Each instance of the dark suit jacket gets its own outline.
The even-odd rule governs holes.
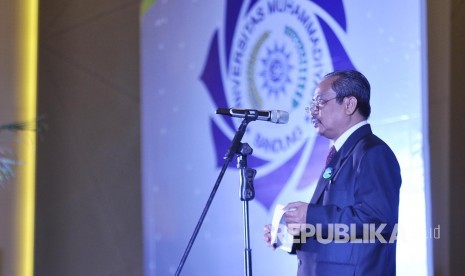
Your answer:
[[[355,131],[342,146],[325,169],[326,176],[321,175],[307,212],[307,223],[313,225],[320,238],[316,235],[304,239],[297,251],[299,262],[298,275],[335,275],[339,276],[350,275],[395,275],[396,256],[396,243],[390,243],[392,233],[396,234],[398,218],[399,192],[401,184],[400,167],[394,154],[387,144],[373,134],[369,125],[364,125]],[[342,228],[350,237],[365,238],[373,237],[374,232],[378,230],[378,238],[360,242],[343,240],[338,242],[330,238],[335,228],[331,229],[331,225],[337,227],[339,223],[347,226],[352,231],[346,231]],[[363,232],[364,224],[370,230]],[[341,234],[341,238],[347,237]]]

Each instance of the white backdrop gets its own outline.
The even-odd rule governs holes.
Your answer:
[[[431,228],[426,222],[423,134],[425,88],[422,82],[424,63],[422,0],[369,1],[365,0],[341,1],[288,1],[282,0],[220,1],[212,0],[172,1],[157,1],[141,15],[142,53],[142,139],[145,275],[169,275],[174,273],[220,170],[222,159],[241,120],[222,117],[213,113],[219,107],[289,110],[291,120],[285,125],[277,125],[266,122],[252,122],[243,140],[251,145],[254,150],[249,166],[257,169],[255,200],[250,203],[250,224],[253,270],[258,275],[292,275],[296,270],[296,257],[280,251],[274,252],[265,246],[263,240],[263,225],[270,222],[275,204],[300,200],[309,202],[329,143],[324,139],[316,137],[304,109],[309,104],[315,85],[324,74],[337,69],[355,68],[366,75],[372,86],[372,114],[369,120],[375,133],[390,145],[400,162],[403,180],[401,195],[397,264],[398,275],[427,275],[427,245]],[[231,165],[224,178],[183,270],[183,275],[240,275],[243,270],[243,241],[242,204],[238,197],[239,189],[238,169]]]

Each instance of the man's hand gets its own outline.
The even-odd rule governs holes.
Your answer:
[[[271,229],[272,225],[270,224],[266,224],[264,228],[264,239],[268,247],[272,247],[274,251],[276,249],[275,245],[272,245],[271,242]]]
[[[284,208],[285,212],[284,216],[288,228],[288,232],[292,235],[296,236],[299,235],[302,230],[305,230],[307,210],[308,208],[308,203],[302,202],[293,202],[288,204]]]

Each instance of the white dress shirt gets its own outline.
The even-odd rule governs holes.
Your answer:
[[[365,120],[356,124],[347,130],[335,141],[334,140],[334,144],[333,144],[337,152],[341,148],[350,135],[354,132],[359,128],[367,124],[367,121]]]

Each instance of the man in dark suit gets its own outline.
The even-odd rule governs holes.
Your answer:
[[[330,139],[333,143],[328,159],[310,203],[298,202],[289,203],[284,209],[288,232],[295,236],[297,241],[294,245],[299,262],[298,275],[395,275],[396,257],[396,240],[398,216],[399,196],[401,181],[399,164],[394,154],[387,144],[373,134],[367,120],[371,111],[370,102],[370,84],[360,72],[350,70],[333,72],[325,76],[316,89],[312,104],[307,110],[312,116],[312,122],[318,134]],[[265,240],[270,246],[270,224],[265,229]]]

